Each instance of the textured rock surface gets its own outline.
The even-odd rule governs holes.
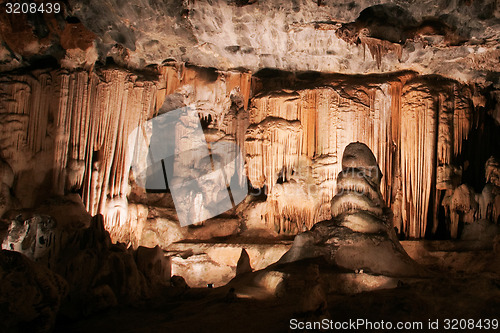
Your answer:
[[[438,221],[438,209],[442,204],[442,194],[448,189],[454,189],[462,183],[462,171],[458,165],[466,142],[474,128],[474,117],[483,112],[479,96],[474,93],[472,88],[452,81],[435,81],[435,77],[421,77],[410,72],[391,76],[350,77],[315,73],[295,75],[282,72],[262,78],[256,86],[261,86],[261,90],[251,101],[249,111],[249,127],[245,142],[249,182],[256,188],[266,187],[268,205],[264,218],[269,227],[281,233],[297,233],[330,216],[330,201],[334,195],[344,147],[351,141],[363,140],[374,152],[383,174],[381,189],[384,200],[394,211],[394,226],[408,237],[423,237],[430,227],[431,234],[436,232]],[[475,179],[481,178],[482,164],[490,155],[484,155],[468,159],[476,167]],[[497,151],[495,139],[485,137],[479,142],[485,150]],[[299,202],[292,197],[302,197]]]
[[[231,96],[241,102],[241,108],[248,104],[250,89],[250,76],[244,73],[220,73],[191,67],[173,66],[141,78],[132,73],[116,69],[93,72],[82,71],[76,72],[41,70],[29,75],[8,74],[1,83],[0,123],[7,129],[0,136],[0,143],[3,159],[1,172],[2,178],[0,198],[0,209],[2,214],[12,208],[11,192],[15,193],[19,208],[35,207],[46,198],[46,193],[65,194],[81,191],[84,206],[91,215],[102,213],[105,217],[106,226],[115,240],[130,241],[120,236],[129,221],[128,216],[129,175],[131,158],[127,141],[129,132],[152,117],[169,95],[165,107],[177,108],[175,96],[179,96],[180,106],[192,104],[204,117],[209,117],[218,123],[225,140],[244,140],[244,120],[224,121],[225,117],[235,116],[231,111]],[[215,74],[215,82],[206,76]]]
[[[426,235],[455,236],[457,220],[449,211],[454,191],[464,183],[474,190],[479,207],[467,220],[498,219],[497,200],[490,185],[481,193],[484,156],[498,155],[498,130],[489,119],[498,119],[498,68],[499,10],[497,1],[397,1],[387,4],[377,0],[351,1],[205,1],[140,1],[132,4],[114,0],[87,0],[62,3],[60,14],[0,14],[0,71],[4,72],[0,81],[0,123],[7,129],[0,134],[0,216],[12,209],[36,207],[49,191],[56,194],[81,193],[85,207],[91,215],[102,213],[113,240],[137,246],[167,245],[181,239],[199,236],[182,229],[171,210],[156,214],[156,207],[165,208],[162,202],[151,204],[138,189],[130,172],[130,153],[125,139],[136,126],[147,126],[151,118],[190,104],[200,114],[207,143],[236,142],[246,156],[248,178],[253,187],[267,195],[265,203],[253,201],[252,205],[238,210],[243,223],[236,223],[232,216],[225,228],[208,227],[197,233],[205,238],[248,232],[246,226],[269,229],[268,235],[299,233],[330,216],[330,201],[334,195],[343,147],[352,141],[364,140],[377,157],[384,177],[380,188],[385,202],[394,210],[394,224],[405,237],[420,238]],[[185,138],[176,143],[185,148],[192,143]]]
[[[353,294],[380,289],[396,288],[402,281],[433,276],[430,272],[409,257],[397,239],[392,224],[392,215],[385,205],[379,188],[382,177],[375,156],[365,143],[355,142],[345,146],[342,161],[342,171],[338,178],[337,193],[331,201],[332,218],[315,224],[312,229],[296,236],[290,249],[274,264],[262,270],[236,276],[227,286],[235,289],[238,297],[261,299],[299,295],[298,312],[303,313],[314,313],[316,317],[328,316],[326,296],[331,293]]]
[[[473,134],[483,148],[472,151],[466,139],[479,128],[476,118],[488,117],[484,99],[477,87],[409,72],[380,76],[354,77],[313,73],[266,72],[252,77],[249,73],[225,72],[189,66],[168,65],[143,76],[116,69],[108,69],[91,72],[36,71],[31,75],[8,74],[0,84],[1,96],[0,121],[8,130],[0,134],[0,143],[3,159],[3,181],[0,208],[5,212],[12,208],[34,207],[45,198],[46,191],[59,194],[81,191],[84,205],[90,214],[102,213],[113,240],[145,246],[168,246],[171,242],[190,237],[190,233],[180,229],[171,199],[147,193],[137,185],[130,171],[130,150],[124,139],[137,126],[146,126],[147,121],[159,113],[187,105],[193,106],[208,125],[205,131],[207,142],[237,142],[246,157],[247,173],[250,184],[267,197],[265,205],[254,202],[252,210],[238,209],[250,226],[265,227],[276,233],[297,234],[330,215],[329,203],[335,191],[337,175],[341,168],[338,158],[347,142],[365,140],[379,161],[384,177],[380,186],[384,200],[395,212],[394,226],[408,237],[423,237],[429,229],[434,234],[440,222],[451,229],[438,215],[440,206],[446,206],[444,192],[454,190],[462,183],[462,175],[475,179],[482,178],[484,156],[490,157],[497,149],[494,123],[488,123],[484,134]],[[222,236],[245,231],[233,221],[223,230],[212,230],[212,236]],[[169,208],[156,214],[154,207]],[[471,165],[470,171],[464,171],[466,163]],[[149,223],[159,217],[158,225]],[[483,198],[488,199],[488,188]],[[303,200],[294,200],[299,195]]]
[[[59,303],[63,305],[61,314],[73,318],[110,308],[120,304],[130,304],[153,296],[155,291],[168,285],[170,281],[170,262],[164,255],[163,251],[157,247],[151,249],[140,247],[135,251],[129,250],[122,244],[112,244],[109,234],[104,228],[103,216],[93,217],[89,227],[85,228],[77,224],[73,228],[58,226],[52,217],[36,215],[24,221],[21,214],[13,220],[7,236],[1,247],[26,254],[25,263],[29,267],[39,267],[39,271],[49,274],[47,279],[60,279],[65,289],[57,299],[49,301],[54,303],[53,313],[49,314],[52,322],[58,310]],[[24,323],[33,320],[14,309],[9,309],[14,319]],[[26,278],[31,278],[30,272],[18,274],[26,274]],[[54,291],[50,291],[50,295],[55,299]],[[3,276],[10,279],[8,271]],[[38,263],[30,262],[28,258]],[[46,288],[56,288],[50,285]]]
[[[310,231],[300,234],[296,237],[290,250],[282,257],[278,263],[285,263],[297,261],[307,258],[324,257],[327,262],[352,270],[363,270],[364,272],[392,276],[417,276],[424,273],[418,265],[411,260],[397,240],[391,222],[392,214],[385,206],[379,188],[382,177],[375,158],[370,149],[363,143],[357,142],[349,144],[345,149],[342,159],[342,170],[338,177],[337,192],[331,202],[332,220],[317,223]]]
[[[4,70],[28,65],[48,56],[68,68],[93,66],[95,61],[105,62],[108,57],[118,64],[131,68],[141,68],[169,60],[222,69],[246,68],[255,71],[265,67],[289,70],[314,70],[328,72],[353,73],[385,72],[412,68],[426,74],[439,74],[465,81],[474,80],[489,82],[488,71],[495,71],[499,52],[496,47],[499,36],[498,20],[500,13],[497,1],[395,1],[389,4],[379,0],[349,1],[345,0],[320,2],[305,0],[286,2],[276,0],[243,2],[220,0],[182,1],[172,0],[160,2],[145,0],[128,4],[117,0],[87,0],[83,1],[69,1],[58,14],[15,15],[2,13],[1,37],[4,43],[1,54]]]
[[[287,323],[283,309],[306,319],[341,318],[345,312],[382,317],[378,309],[390,309],[386,314],[409,321],[409,312],[428,320],[428,313],[471,318],[498,313],[498,228],[500,209],[499,168],[500,136],[499,25],[500,11],[497,0],[349,1],[142,0],[131,2],[116,0],[71,0],[61,3],[60,14],[0,14],[0,237],[6,235],[2,247],[22,252],[26,257],[2,251],[1,291],[8,293],[8,301],[0,300],[1,322],[23,330],[50,328],[60,303],[64,304],[62,315],[72,318],[93,313],[103,314],[116,305],[136,305],[170,283],[181,298],[161,307],[161,314],[142,309],[143,314],[103,322],[101,331],[145,329],[180,331],[188,321],[204,331],[228,312],[241,319],[228,330],[246,325],[241,331],[284,330],[276,322]],[[139,186],[138,175],[132,171],[128,135],[138,126],[146,132],[153,118],[186,105],[196,109],[209,147],[225,142],[236,142],[245,156],[251,195],[230,211],[190,227],[181,227],[170,192],[176,184],[170,182],[163,193],[150,193]],[[418,243],[411,255],[430,267],[460,276],[460,280],[424,281],[406,288],[412,277],[423,273],[399,247],[393,227],[404,237],[462,237],[477,252],[462,249],[459,243]],[[175,143],[180,150],[193,147],[189,126],[183,126]],[[27,258],[51,268],[67,280],[70,297],[62,300],[63,283]],[[249,317],[251,305],[257,305],[259,318],[273,316],[275,330]],[[283,304],[243,302],[239,297],[262,298],[279,295]],[[281,240],[306,230],[279,263],[271,266],[290,246]],[[196,177],[200,170],[189,162],[182,166],[184,174]],[[223,285],[238,274],[230,286],[214,290],[190,288]],[[397,287],[395,292],[362,293],[369,290]],[[4,270],[9,261],[18,266],[18,270]],[[146,148],[137,159],[147,164]],[[207,182],[215,198],[220,189]],[[346,299],[338,293],[362,295]],[[353,140],[368,144],[347,146]],[[473,274],[469,280],[462,280],[462,274]]]
[[[17,216],[11,223],[9,227],[8,234],[2,245],[3,249],[14,251],[24,254],[30,259],[35,261],[44,260],[53,256],[51,251],[57,251],[55,242],[57,241],[56,230],[56,221],[49,216],[40,215],[36,215],[23,221],[22,216]]]
[[[14,251],[0,250],[0,304],[2,304],[2,310],[0,314],[1,328],[7,332],[13,331],[50,332],[53,328],[60,306],[68,292],[68,285],[62,277],[43,266],[32,261],[22,254]]]

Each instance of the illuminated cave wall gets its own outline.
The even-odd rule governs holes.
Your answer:
[[[460,184],[462,148],[471,130],[481,128],[485,112],[485,98],[473,87],[442,78],[421,76],[411,72],[382,75],[353,76],[312,73],[293,74],[286,72],[259,73],[225,72],[182,65],[163,66],[143,76],[118,69],[70,72],[59,70],[4,75],[0,83],[2,132],[0,141],[2,158],[12,168],[15,179],[12,189],[14,197],[9,208],[34,207],[50,194],[80,193],[86,208],[92,215],[103,213],[107,227],[118,240],[130,241],[132,231],[123,232],[136,226],[139,213],[137,206],[129,207],[127,198],[131,191],[129,150],[126,143],[129,133],[140,124],[154,117],[163,103],[172,109],[181,105],[194,105],[203,119],[211,119],[205,131],[207,138],[237,141],[245,154],[247,176],[252,187],[262,189],[267,196],[262,217],[264,225],[280,234],[294,234],[312,227],[313,223],[330,218],[330,201],[336,190],[336,178],[341,168],[339,161],[346,145],[354,141],[366,142],[377,158],[383,175],[381,190],[387,204],[394,210],[394,226],[408,237],[420,238],[437,230],[439,210],[448,207],[443,223],[458,222],[445,201]]]
[[[496,1],[396,1],[387,5],[377,0],[349,1],[187,1],[141,2],[141,6],[112,0],[69,1],[62,3],[61,12],[28,15],[0,13],[0,177],[0,214],[9,219],[11,212],[39,206],[48,196],[78,193],[91,216],[101,212],[113,239],[134,245],[164,246],[184,238],[203,239],[265,228],[269,236],[294,235],[331,216],[329,202],[336,191],[336,180],[344,147],[351,141],[363,141],[373,150],[383,174],[381,191],[394,216],[394,225],[404,237],[459,237],[459,225],[485,219],[498,223],[500,204],[498,172],[500,101],[498,70],[499,10]],[[204,123],[207,142],[221,140],[236,141],[246,156],[246,170],[252,194],[230,217],[224,216],[205,229],[180,229],[169,195],[145,193],[138,188],[131,173],[126,139],[131,130],[158,115],[163,104],[165,112],[186,105],[195,106]]]
[[[106,69],[98,72],[36,71],[31,73],[5,75],[0,83],[1,122],[3,130],[1,134],[1,156],[13,171],[15,179],[12,190],[16,195],[10,207],[5,207],[3,213],[9,208],[19,208],[34,207],[51,194],[61,195],[72,192],[79,192],[89,214],[102,213],[109,229],[118,228],[126,222],[128,216],[127,199],[129,192],[130,151],[127,145],[128,136],[132,130],[155,115],[167,95],[180,89],[188,104],[194,104],[202,116],[212,115],[214,120],[221,119],[229,111],[231,90],[237,91],[248,102],[250,76],[244,73],[226,73],[210,83],[200,70],[182,67],[165,67],[147,80],[124,70]],[[225,132],[235,131],[234,124],[229,124]]]
[[[267,186],[269,206],[267,222],[283,231],[301,231],[303,222],[308,230],[315,223],[330,217],[330,201],[336,190],[336,178],[341,169],[339,161],[347,144],[354,141],[364,142],[371,148],[378,160],[383,176],[381,190],[386,201],[394,210],[394,225],[407,236],[418,238],[425,237],[428,219],[435,233],[438,221],[433,205],[440,205],[434,198],[441,191],[453,188],[452,177],[453,163],[461,153],[462,143],[466,139],[481,106],[472,88],[450,80],[423,77],[410,73],[404,73],[399,75],[331,78],[320,76],[307,87],[261,93],[254,97],[249,112],[251,126],[247,134],[246,145],[249,179],[255,187]],[[291,181],[281,184],[276,184],[279,176]],[[305,192],[303,197],[295,187],[297,183]],[[298,193],[301,200],[293,200],[293,193]]]

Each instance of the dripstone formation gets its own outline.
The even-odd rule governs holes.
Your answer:
[[[279,263],[293,262],[307,258],[323,257],[328,263],[352,270],[375,274],[381,274],[389,276],[419,276],[426,273],[408,256],[398,241],[392,225],[392,215],[390,210],[386,207],[380,192],[380,183],[382,176],[376,160],[370,149],[364,143],[356,142],[350,144],[345,148],[342,160],[342,170],[337,177],[337,193],[331,201],[332,220],[317,223],[310,231],[300,234],[296,237],[291,249],[280,259]]]

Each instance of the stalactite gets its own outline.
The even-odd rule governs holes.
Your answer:
[[[382,60],[382,57],[390,52],[395,53],[399,60],[401,60],[402,54],[402,47],[400,44],[392,43],[388,41],[364,36],[360,36],[359,39],[363,47],[367,46],[373,58],[376,60],[378,68],[380,68]]]
[[[295,186],[283,186],[280,191],[274,191],[273,196],[268,198],[268,204],[266,220],[267,225],[279,233],[294,234],[308,230],[315,224],[315,215],[318,208],[316,202],[303,191]],[[287,200],[293,200],[293,195],[302,195],[302,200],[295,205],[289,205],[285,204]],[[288,195],[284,193],[288,191]],[[285,196],[284,198],[279,196]]]
[[[223,73],[214,71],[207,69],[202,69],[182,64],[165,66],[160,69],[159,84],[159,93],[157,99],[157,104],[159,108],[165,99],[165,96],[175,93],[180,93],[184,95],[186,104],[189,104],[197,109],[201,117],[206,117],[210,116],[212,120],[211,126],[221,130],[221,126],[228,111],[231,104],[231,94],[235,94],[239,95],[243,103],[243,110],[247,110],[252,91],[252,77],[251,73],[245,72],[227,72]],[[207,75],[207,71],[212,73]]]
[[[26,168],[34,170],[43,177],[45,173],[52,171],[52,192],[62,195],[66,189],[83,187],[82,198],[89,212],[93,214],[106,212],[106,198],[125,198],[130,165],[126,165],[126,153],[128,148],[124,141],[130,131],[138,125],[140,119],[146,114],[151,114],[150,109],[155,106],[156,91],[154,82],[138,83],[126,72],[118,70],[104,70],[99,77],[96,73],[55,71],[36,73],[11,79],[1,88],[8,98],[19,99],[19,103],[5,103],[1,115],[20,114],[15,124],[21,124],[20,132],[9,130],[11,136],[17,134],[16,153],[10,152],[9,143],[2,140],[2,152],[17,173]],[[37,163],[38,159],[46,160],[50,163]],[[34,201],[26,199],[25,206]]]
[[[241,96],[243,100],[243,106],[245,111],[249,110],[248,109],[249,101],[251,93],[252,83],[252,77],[251,73],[230,72],[225,75],[226,85],[226,94],[229,96],[235,87]]]
[[[438,129],[438,134],[437,161],[439,165],[443,165],[450,164],[452,161],[453,152],[452,147],[452,140],[455,141],[454,135],[451,135],[454,127],[453,124],[454,109],[453,104],[453,95],[442,93],[438,95],[439,120]]]
[[[16,165],[20,162],[16,153],[18,149],[22,151],[28,150],[33,154],[40,152],[45,145],[45,140],[40,139],[47,128],[47,123],[46,118],[42,120],[38,112],[34,114],[31,110],[40,106],[40,113],[47,117],[48,111],[48,106],[44,94],[46,87],[50,80],[47,76],[41,73],[41,81],[38,81],[35,72],[33,76],[27,76],[7,77],[1,82],[2,102],[2,123],[6,126],[4,133],[6,136],[2,138],[2,145],[4,158],[11,160]],[[40,124],[36,123],[40,120]]]
[[[462,150],[462,144],[463,140],[467,139],[468,135],[472,126],[472,113],[473,107],[472,102],[472,98],[470,90],[467,86],[461,87],[456,84],[454,86],[454,113],[453,117],[454,133],[454,155],[456,156],[460,154]]]
[[[299,168],[303,174],[296,174],[291,178],[306,180],[316,186],[315,199],[316,207],[321,213],[314,218],[324,218],[329,211],[325,206],[335,194],[336,178],[340,168],[337,157],[342,155],[344,147],[351,142],[360,141],[366,143],[376,157],[382,172],[381,192],[387,205],[393,208],[395,226],[409,237],[424,237],[429,215],[434,222],[431,230],[436,231],[437,216],[440,194],[433,189],[448,188],[441,181],[456,183],[457,171],[452,165],[454,157],[460,152],[462,141],[466,139],[471,127],[471,97],[468,88],[446,80],[436,85],[431,81],[424,80],[415,83],[411,73],[394,78],[387,83],[366,83],[362,85],[340,80],[314,88],[262,92],[253,98],[249,116],[251,124],[258,124],[268,119],[280,119],[300,122],[303,159]],[[249,179],[255,187],[268,186],[270,198],[274,197],[272,189],[281,166],[279,154],[273,159],[260,159],[266,148],[247,132],[247,156]],[[272,203],[269,218],[276,218],[275,225],[285,225],[301,214],[292,212],[300,209],[290,200],[285,203]],[[279,213],[286,211],[287,218],[282,220]]]
[[[38,76],[38,84],[34,84],[32,87],[31,96],[32,103],[37,103],[36,107],[38,111],[30,114],[28,126],[28,132],[27,136],[28,144],[33,154],[40,152],[44,148],[45,140],[44,140],[47,132],[47,128],[49,109],[49,105],[51,82],[51,78],[50,74],[45,74],[45,73]]]
[[[453,188],[453,179],[454,175],[452,171],[453,169],[451,166],[453,154],[453,142],[454,138],[453,131],[453,121],[454,107],[453,102],[454,98],[454,94],[448,89],[439,93],[437,97],[438,117],[437,150],[436,171],[436,189],[435,194],[432,199],[433,206],[431,211],[432,215],[432,234],[436,233],[439,224],[438,215],[439,206],[441,205],[440,199],[443,190],[445,190]]]
[[[247,159],[248,176],[254,187],[262,187],[266,184],[270,192],[276,183],[281,170],[284,180],[288,179],[293,169],[298,166],[298,159],[301,154],[301,143],[302,129],[298,121],[288,121],[278,118],[268,118],[262,122],[249,126],[246,135],[245,148]]]
[[[417,83],[405,86],[403,90],[401,110],[401,164],[402,186],[402,209],[403,227],[408,236],[419,238],[425,235],[431,190],[431,183],[434,176],[434,159],[437,114],[435,103],[430,91],[425,85]]]
[[[383,84],[377,87],[364,88],[360,86],[350,91],[345,87],[327,87],[300,90],[296,93],[281,91],[255,97],[250,112],[250,122],[257,122],[263,119],[278,119],[301,122],[301,150],[306,159],[301,163],[311,164],[310,169],[306,166],[302,165],[292,178],[306,180],[317,188],[317,193],[312,195],[317,202],[312,205],[317,213],[299,213],[303,208],[292,200],[283,201],[283,196],[274,197],[273,188],[276,182],[276,175],[283,167],[280,161],[280,155],[270,155],[269,158],[256,160],[265,150],[259,140],[256,144],[254,132],[247,133],[247,159],[250,181],[256,188],[267,184],[270,201],[277,200],[281,202],[271,205],[269,209],[276,210],[269,214],[269,219],[276,218],[275,224],[292,222],[301,225],[297,219],[304,218],[305,224],[308,228],[313,224],[329,216],[329,202],[335,194],[337,176],[341,169],[336,157],[342,155],[344,147],[352,141],[363,141],[373,148],[383,168],[390,162],[392,147],[388,139],[390,132],[391,105],[390,84]],[[281,213],[286,214],[288,222],[283,222]],[[268,145],[277,144],[273,140]],[[357,96],[352,99],[348,96]]]
[[[68,148],[70,128],[69,128],[71,116],[72,110],[72,104],[69,98],[70,94],[73,95],[73,85],[70,76],[64,73],[59,76],[59,81],[58,108],[55,121],[56,125],[56,132],[54,152],[54,165],[52,183],[54,192],[59,194],[63,193],[64,188],[65,168],[68,156]]]
[[[397,174],[399,167],[398,163],[399,159],[399,155],[398,155],[400,143],[400,123],[401,97],[403,84],[400,80],[390,81],[390,92],[391,100],[390,113],[391,121],[390,134],[388,140],[390,140],[389,145],[390,152],[392,153],[385,170],[385,174],[387,185],[386,202],[389,207],[391,207],[393,202],[393,197],[396,195],[397,189],[393,187],[394,182],[398,180],[392,178]],[[400,221],[393,221],[396,224]]]
[[[143,79],[127,71],[116,69],[105,69],[98,72],[78,71],[36,71],[28,75],[18,75],[4,76],[0,81],[0,122],[7,130],[0,134],[1,155],[12,167],[18,179],[15,191],[22,199],[22,207],[31,207],[38,199],[37,187],[49,192],[46,186],[47,175],[52,180],[51,189],[54,194],[62,195],[70,191],[81,190],[83,203],[91,215],[103,214],[107,229],[111,231],[122,226],[127,220],[130,160],[128,142],[128,136],[137,126],[155,116],[168,95],[177,94],[184,98],[185,104],[194,106],[202,117],[212,118],[211,129],[219,128],[225,139],[234,140],[244,149],[245,133],[249,123],[246,108],[252,92],[252,77],[250,73],[229,73],[226,77],[218,72],[181,65],[159,67],[156,80]],[[237,93],[243,101],[241,110],[235,109],[230,116],[231,93]],[[301,148],[285,140],[282,144],[296,156]],[[283,162],[291,171],[293,162],[283,154]],[[233,117],[228,126],[224,120],[225,116]],[[245,183],[246,179],[242,178],[239,183]]]

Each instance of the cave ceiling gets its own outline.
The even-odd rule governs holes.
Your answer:
[[[6,24],[11,18],[4,16],[2,27],[3,48],[1,70],[8,70],[35,64],[44,56],[54,57],[63,67],[73,68],[86,67],[112,60],[118,65],[133,69],[139,69],[172,61],[225,70],[236,69],[255,72],[265,67],[291,71],[316,71],[352,74],[387,72],[412,69],[422,74],[438,74],[464,82],[472,81],[483,84],[497,83],[500,51],[498,44],[500,36],[500,9],[496,0],[383,1],[311,0],[277,1],[241,0],[171,0],[161,1],[145,0],[129,2],[118,0],[65,1],[61,14],[31,15]]]

